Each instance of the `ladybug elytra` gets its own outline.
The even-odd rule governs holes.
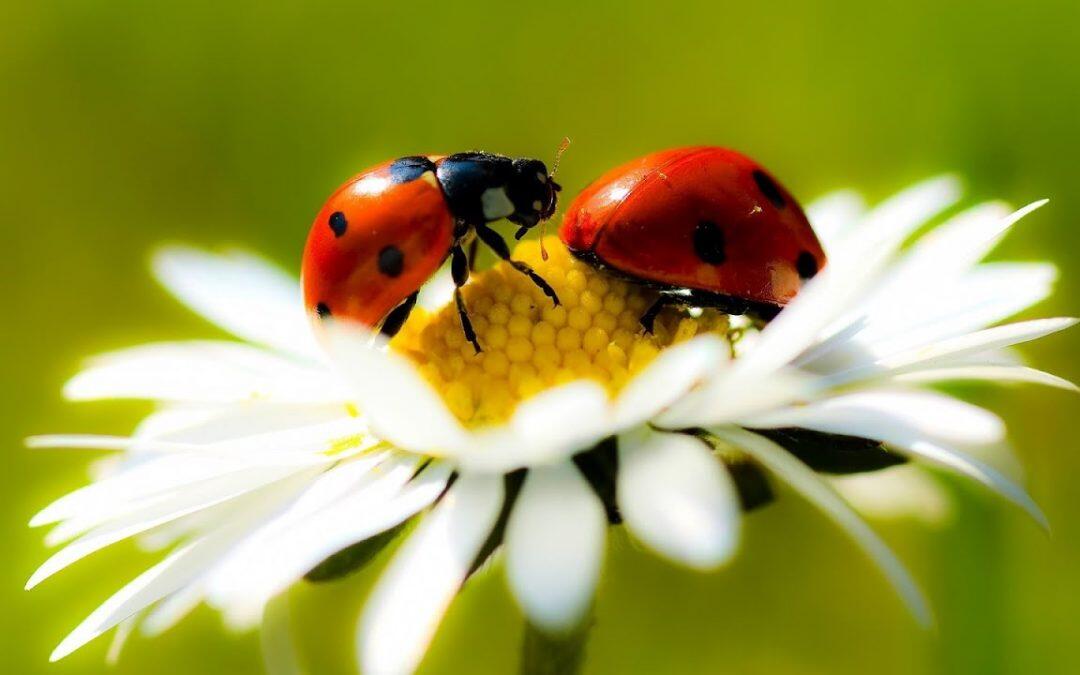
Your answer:
[[[302,267],[305,306],[317,321],[331,317],[363,324],[389,336],[396,335],[415,304],[418,290],[450,256],[452,275],[456,286],[455,299],[464,333],[477,352],[481,351],[459,289],[468,279],[477,238],[516,269],[530,278],[557,305],[559,301],[553,289],[525,263],[512,260],[505,240],[487,224],[504,218],[520,226],[519,236],[554,214],[559,188],[542,161],[480,152],[471,152],[440,156],[409,156],[382,164],[349,179],[333,193],[317,215],[307,238]],[[464,252],[467,244],[472,244],[471,254]]]
[[[655,316],[667,304],[717,308],[729,314],[749,314],[769,321],[826,262],[824,251],[797,201],[755,161],[735,151],[714,147],[689,147],[653,153],[609,171],[585,189],[570,205],[558,235],[575,256],[616,274],[659,290],[659,300],[641,316],[641,323],[650,333]]]

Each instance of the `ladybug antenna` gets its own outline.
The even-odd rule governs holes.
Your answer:
[[[549,256],[544,245],[544,241],[546,220],[542,220],[538,223],[539,229],[539,242],[542,260],[546,262]],[[519,240],[529,231],[529,227],[521,226],[516,232],[514,236],[515,240]]]
[[[549,179],[553,180],[557,173],[563,155],[571,143],[571,139],[567,136],[564,136],[556,152],[551,172],[550,170]],[[557,190],[562,188],[556,188]]]
[[[539,228],[539,242],[541,257],[544,262],[548,261],[549,256],[544,243],[544,239],[546,235],[545,231],[546,221],[541,221]]]
[[[562,188],[554,179],[558,171],[562,156],[571,143],[570,137],[564,136],[557,149],[552,167],[548,177],[551,187],[556,192],[560,192]],[[540,249],[542,260],[546,262],[550,258],[544,244],[545,231],[547,220],[553,215],[554,209],[539,222],[539,237]],[[519,239],[524,233],[524,227],[516,234]]]

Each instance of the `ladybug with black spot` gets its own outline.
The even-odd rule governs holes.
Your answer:
[[[481,350],[459,289],[469,277],[472,255],[465,254],[465,246],[475,243],[477,237],[518,271],[528,276],[556,305],[560,303],[554,290],[524,262],[511,260],[508,245],[488,224],[504,218],[519,226],[519,236],[553,215],[560,189],[542,161],[480,152],[468,152],[443,156],[409,156],[381,164],[348,180],[332,194],[316,217],[307,239],[302,266],[304,298],[308,311],[319,321],[329,319],[357,322],[391,337],[398,332],[415,304],[418,290],[450,256],[457,306],[464,333],[477,352]]]
[[[659,298],[641,317],[642,326],[650,333],[657,313],[667,304],[717,308],[729,314],[748,314],[764,322],[773,318],[826,263],[825,253],[797,200],[754,160],[736,151],[717,147],[690,147],[652,153],[611,170],[586,188],[570,205],[558,235],[574,255],[596,266],[658,290]]]

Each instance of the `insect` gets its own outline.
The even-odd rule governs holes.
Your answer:
[[[755,161],[733,150],[715,147],[689,147],[653,153],[613,169],[588,186],[570,205],[558,235],[575,256],[616,274],[659,290],[659,299],[641,316],[641,325],[650,333],[657,314],[668,304],[717,308],[729,314],[745,314],[768,322],[826,263],[824,251],[797,201]]]
[[[487,224],[505,218],[519,226],[519,236],[553,215],[560,189],[542,161],[524,158],[516,159],[483,152],[468,152],[443,156],[408,156],[382,164],[349,179],[332,194],[316,217],[308,236],[301,268],[305,305],[316,321],[333,319],[357,322],[391,337],[398,332],[415,304],[419,289],[450,256],[456,303],[463,331],[477,352],[481,351],[460,290],[469,277],[477,238],[516,269],[530,278],[557,306],[559,299],[552,288],[524,262],[512,260],[505,240]],[[471,245],[471,255],[464,248]]]

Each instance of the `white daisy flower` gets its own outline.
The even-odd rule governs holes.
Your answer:
[[[608,523],[622,522],[634,538],[658,554],[694,569],[715,569],[737,548],[741,508],[768,497],[760,468],[787,482],[844,527],[883,568],[920,620],[930,620],[926,603],[895,557],[815,469],[877,468],[910,458],[971,476],[1043,519],[1035,504],[1012,481],[963,450],[1001,440],[1004,425],[991,413],[917,386],[954,378],[1073,385],[1022,365],[1003,348],[1071,326],[1070,318],[987,327],[1045,298],[1055,275],[1049,265],[976,264],[1018,219],[1040,204],[1012,213],[999,204],[984,204],[954,217],[897,256],[908,235],[957,200],[956,182],[946,177],[920,184],[865,214],[858,197],[844,192],[815,203],[809,214],[828,251],[830,263],[773,322],[761,331],[708,310],[685,315],[666,309],[652,337],[635,331],[650,292],[607,277],[573,260],[553,241],[551,261],[542,262],[535,242],[518,250],[556,289],[565,306],[552,309],[527,281],[498,269],[478,274],[464,291],[485,353],[473,355],[450,308],[415,315],[388,348],[353,330],[327,331],[328,358],[313,341],[295,281],[255,257],[169,248],[154,259],[158,278],[183,302],[245,341],[146,345],[101,357],[66,385],[70,399],[141,398],[162,404],[130,437],[51,436],[31,439],[32,445],[120,450],[95,482],[48,505],[30,524],[56,524],[46,541],[69,542],[32,576],[29,587],[104,546],[135,535],[148,546],[175,548],[165,559],[115,594],[58,646],[56,660],[117,625],[160,633],[205,599],[238,627],[256,625],[263,613],[274,627],[273,599],[303,576],[330,576],[371,555],[416,515],[418,522],[373,590],[358,630],[358,657],[365,672],[409,672],[418,665],[447,607],[470,574],[500,545],[510,586],[531,624],[550,634],[573,632],[586,617],[601,568]],[[264,640],[270,658],[293,659],[277,640]]]

